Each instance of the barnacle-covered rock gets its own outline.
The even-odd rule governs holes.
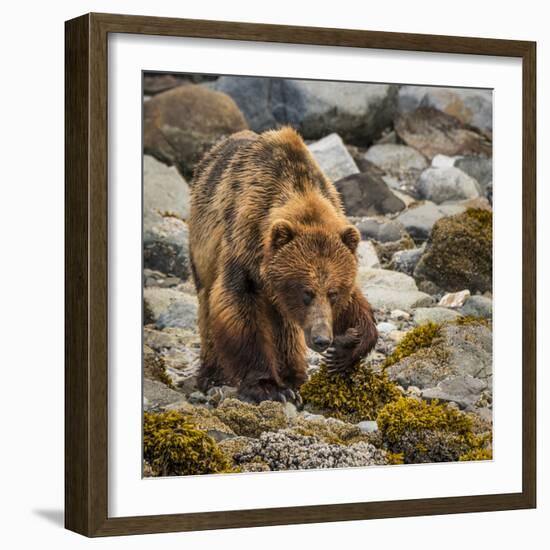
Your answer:
[[[237,399],[231,398],[223,401],[218,408],[213,411],[213,414],[234,431],[238,436],[257,437],[264,431],[271,431],[281,429],[287,427],[289,419],[282,404],[277,402],[269,401],[263,401],[259,405],[255,405],[243,402]]]
[[[402,453],[405,464],[416,463],[456,461],[461,457],[472,451],[481,449],[486,443],[486,437],[475,435],[471,417],[444,404],[440,404],[436,401],[430,403],[416,399],[404,397],[385,406],[380,412],[377,419],[379,430],[378,436],[383,447],[392,453]]]
[[[327,443],[314,436],[301,435],[286,429],[275,432],[264,432],[258,439],[253,441],[249,451],[236,456],[236,461],[242,468],[246,468],[249,463],[264,464],[268,466],[270,470],[291,470],[348,467],[361,467],[375,465],[388,464],[384,452],[365,442],[359,442],[349,446],[332,444]]]

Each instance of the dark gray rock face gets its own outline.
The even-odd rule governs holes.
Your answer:
[[[162,217],[144,218],[143,239],[143,249],[144,267],[161,272],[168,275],[173,275],[183,280],[187,279],[190,274],[190,269],[188,243],[188,228],[186,223],[175,217]]]
[[[360,83],[334,82],[252,77],[234,77],[226,76],[207,86],[230,95],[244,114],[251,128],[257,132],[287,124],[294,126],[306,139],[319,139],[332,132],[338,133],[346,142],[360,144],[369,144],[387,127],[391,125],[395,112],[396,105],[397,87],[383,84],[366,86]]]
[[[347,215],[354,216],[373,216],[399,212],[405,208],[405,203],[393,193],[382,179],[376,172],[371,170],[371,171],[359,174],[353,174],[335,182],[335,186],[341,195]]]

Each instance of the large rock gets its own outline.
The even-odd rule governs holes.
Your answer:
[[[390,269],[404,273],[408,275],[412,275],[417,264],[424,250],[422,247],[405,250],[401,250],[394,253],[389,266]]]
[[[173,289],[150,287],[144,289],[143,300],[144,298],[144,324],[154,323],[159,329],[163,329],[167,327],[174,327],[187,329],[191,330],[196,329],[198,304],[196,297]]]
[[[416,241],[424,241],[428,239],[430,235],[435,222],[444,217],[464,212],[465,208],[459,205],[436,205],[432,202],[425,202],[416,204],[399,214],[397,220]]]
[[[413,278],[402,273],[383,269],[368,269],[359,271],[358,279],[360,287],[367,298],[374,308],[392,310],[396,309],[407,310],[418,307],[431,305],[434,301],[432,297],[425,293],[418,291],[416,284]]]
[[[413,111],[419,107],[432,107],[456,118],[465,124],[477,127],[489,136],[492,134],[492,91],[484,89],[448,88],[437,87],[401,86],[398,95],[398,109],[400,113],[407,113]]]
[[[479,295],[475,295],[467,298],[461,310],[462,315],[487,318],[492,318],[492,300],[487,297]]]
[[[380,268],[380,262],[375,248],[372,242],[363,240],[359,244],[357,250],[357,254],[359,262],[359,269]]]
[[[188,279],[190,272],[188,242],[188,228],[186,223],[177,218],[171,216],[163,217],[156,217],[154,213],[144,217],[143,240],[143,247],[144,267],[178,277],[183,280]]]
[[[418,181],[418,188],[422,197],[438,204],[448,201],[457,201],[475,198],[480,196],[480,190],[476,181],[456,167],[450,167],[446,168],[429,168],[422,172]]]
[[[143,205],[144,217],[156,217],[156,215],[162,216],[168,214],[186,221],[189,214],[189,207],[190,197],[189,188],[186,182],[174,167],[169,167],[148,155],[144,155],[143,162]]]
[[[395,129],[400,139],[406,144],[416,149],[430,160],[438,154],[443,154],[448,156],[465,155],[471,154],[476,155],[482,155],[488,157],[492,155],[492,143],[488,138],[462,123],[454,117],[430,107],[420,107],[414,111],[399,115],[395,122]]]
[[[143,142],[144,152],[153,156],[166,164],[176,166],[184,176],[191,176],[194,168],[206,151],[220,139],[248,127],[245,119],[233,100],[227,95],[199,85],[189,84],[174,88],[155,96],[144,104],[144,117]]]
[[[405,208],[405,204],[402,200],[395,196],[375,169],[367,172],[348,176],[335,182],[335,185],[342,198],[346,214],[350,216],[372,216],[381,215],[399,212]]]
[[[487,194],[488,187],[492,184],[493,178],[493,174],[492,159],[476,156],[467,156],[458,158],[454,162],[454,166],[461,170],[477,181],[482,190],[483,194]]]
[[[170,388],[166,385],[158,381],[145,378],[143,381],[143,402],[145,410],[155,410],[175,403],[179,403],[185,400],[184,394]]]
[[[397,89],[394,85],[287,79],[251,77],[235,77],[225,76],[208,85],[214,89],[222,91],[232,97],[245,115],[252,129],[259,132],[286,124],[292,125],[307,139],[319,139],[331,132],[336,132],[347,142],[359,144],[369,144],[387,127],[391,125],[395,113]]]
[[[429,399],[439,399],[456,402],[463,408],[471,409],[476,407],[481,398],[492,394],[492,333],[489,327],[482,323],[450,324],[442,325],[430,346],[420,348],[408,356],[388,367],[386,371],[390,378],[405,388],[414,386],[420,389],[422,397]]]
[[[379,217],[356,218],[351,220],[361,233],[362,239],[371,239],[383,243],[400,241],[402,239],[408,236],[402,224],[394,220],[390,220],[381,216]]]
[[[425,157],[413,148],[400,144],[389,144],[378,144],[374,145],[368,149],[363,158],[380,168],[385,174],[385,181],[392,187],[399,189],[414,189],[415,184],[421,172],[428,167],[428,163]]]
[[[484,292],[492,289],[492,213],[485,210],[475,210],[471,209],[461,214],[441,219],[435,223],[427,246],[415,269],[414,274],[416,280],[430,280],[444,290],[453,292],[465,289],[469,289],[472,293],[476,291]]]
[[[309,149],[315,158],[320,167],[328,178],[335,181],[350,175],[359,173],[359,170],[350,154],[346,148],[342,140],[338,134],[333,133],[309,145]]]
[[[426,307],[422,308],[415,308],[413,319],[416,325],[421,325],[428,322],[441,323],[454,320],[461,316],[459,313],[453,310],[443,307]]]
[[[285,123],[284,111],[280,106],[284,105],[283,86],[284,80],[276,78],[254,77],[222,76],[216,81],[208,85],[211,89],[215,89],[228,95],[233,99],[246,118],[250,128],[258,133],[275,128]],[[278,120],[275,116],[274,110],[282,119]]]

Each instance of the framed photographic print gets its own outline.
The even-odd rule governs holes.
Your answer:
[[[536,506],[535,265],[535,44],[531,42],[99,14],[89,14],[66,22],[66,528],[90,536],[99,536],[532,508]]]

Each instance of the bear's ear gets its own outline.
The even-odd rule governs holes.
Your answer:
[[[354,226],[348,226],[343,230],[341,234],[341,238],[344,244],[349,248],[352,253],[355,253],[361,239],[360,231]]]
[[[274,222],[271,227],[271,247],[275,250],[279,249],[290,242],[294,238],[295,234],[294,228],[290,222],[286,220],[281,219]]]

